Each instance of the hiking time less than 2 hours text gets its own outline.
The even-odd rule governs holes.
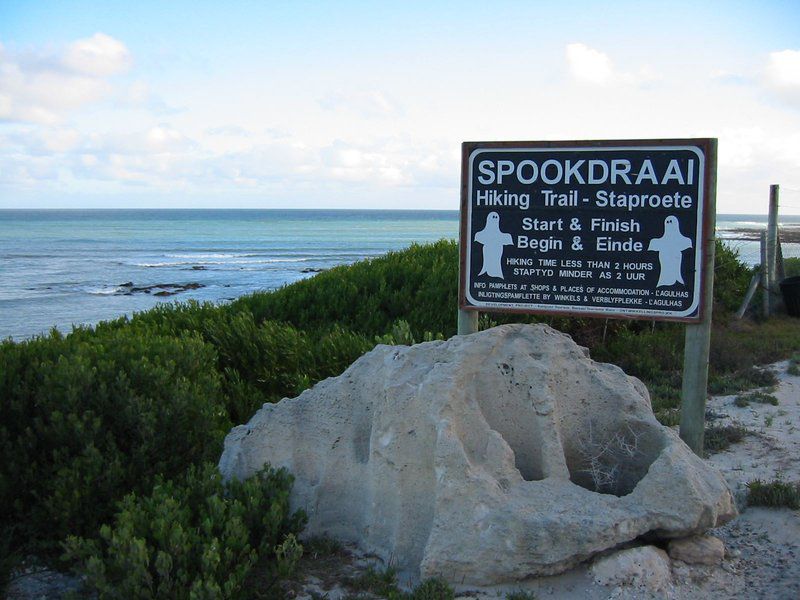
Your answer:
[[[461,306],[465,308],[540,313],[564,313],[693,321],[699,319],[702,282],[701,269],[703,252],[705,140],[671,140],[656,142],[647,140],[627,142],[501,143],[465,143],[462,178],[462,257]]]

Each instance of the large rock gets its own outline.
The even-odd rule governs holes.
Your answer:
[[[676,560],[680,560],[688,564],[721,565],[725,556],[725,546],[722,540],[711,535],[702,535],[670,540],[668,547],[668,552],[670,557]]]
[[[591,568],[595,583],[606,586],[617,585],[624,585],[640,588],[654,592],[665,591],[671,583],[671,569],[669,557],[666,552],[653,546],[643,546],[620,551],[609,556],[601,558],[594,563]]]
[[[476,334],[406,347],[379,346],[356,361],[343,375],[323,381],[296,398],[265,405],[247,424],[231,430],[219,466],[225,477],[247,478],[266,463],[287,468],[297,477],[292,494],[292,505],[309,513],[308,535],[325,534],[356,545],[419,577],[441,576],[452,582],[490,584],[561,572],[599,552],[648,533],[663,537],[683,537],[719,525],[737,512],[723,478],[689,450],[673,432],[654,419],[645,386],[615,366],[593,362],[571,338],[545,326],[506,325]]]

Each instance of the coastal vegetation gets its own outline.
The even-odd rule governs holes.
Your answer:
[[[49,562],[62,560],[83,572],[102,597],[188,597],[191,589],[199,590],[193,597],[241,596],[255,570],[276,580],[291,571],[303,516],[290,514],[287,501],[292,477],[280,471],[268,471],[252,482],[223,484],[213,472],[229,428],[248,420],[262,404],[297,395],[320,380],[338,374],[377,343],[409,343],[453,336],[456,332],[458,249],[454,242],[442,241],[331,269],[274,291],[251,294],[224,305],[190,303],[161,305],[149,311],[64,334],[57,331],[24,342],[0,342],[0,579],[7,578],[16,562],[32,555]],[[648,384],[655,413],[667,425],[678,422],[684,329],[675,323],[488,314],[481,317],[482,327],[511,322],[543,322],[570,334],[598,360],[615,363]],[[709,390],[716,394],[772,385],[775,374],[753,366],[787,358],[800,349],[800,319],[778,318],[765,322],[732,318],[753,274],[721,243],[717,248],[715,299]]]
[[[751,506],[758,506],[773,507],[777,508],[784,507],[794,510],[800,509],[800,484],[784,481],[779,475],[776,479],[767,482],[757,479],[747,483],[748,491],[747,503]]]

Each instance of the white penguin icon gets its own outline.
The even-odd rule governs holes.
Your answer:
[[[500,218],[498,212],[492,212],[488,214],[485,227],[480,231],[475,234],[475,241],[483,245],[483,264],[479,275],[487,274],[492,277],[504,278],[501,263],[504,246],[509,245],[513,245],[513,240],[511,234],[500,232],[499,224]]]
[[[659,252],[660,272],[657,287],[672,285],[676,283],[684,284],[681,272],[683,251],[692,248],[692,240],[681,233],[678,219],[674,216],[668,216],[664,223],[664,233],[661,237],[652,239],[647,250]]]

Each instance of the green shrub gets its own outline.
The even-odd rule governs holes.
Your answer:
[[[800,375],[800,354],[794,354],[790,359],[787,368],[787,373],[796,376]]]
[[[717,369],[713,369],[714,373],[709,376],[709,380],[708,389],[710,394],[729,394],[756,387],[768,387],[776,385],[778,382],[776,375],[769,369],[765,369],[751,366],[741,369],[728,372],[721,372]]]
[[[302,551],[294,536],[304,524],[303,514],[289,514],[289,499],[292,477],[284,471],[266,468],[257,475],[243,482],[233,480],[223,485],[215,465],[207,464],[199,468],[192,467],[177,481],[158,478],[150,496],[131,494],[123,499],[112,524],[101,527],[99,540],[70,536],[65,544],[65,558],[76,563],[78,572],[86,577],[88,585],[102,598],[136,599],[235,598],[245,596],[245,583],[256,565],[270,569],[275,578],[288,574]]]
[[[425,332],[442,333],[446,338],[456,333],[458,258],[458,248],[456,242],[443,240],[429,245],[413,245],[404,251],[392,252],[380,257],[334,268],[270,293],[257,293],[242,297],[230,305],[230,310],[251,312],[257,322],[272,320],[284,322],[307,331],[326,329],[333,324],[369,337],[386,334],[399,318],[407,321],[416,339],[423,339]]]
[[[15,536],[28,542],[42,542],[51,546],[69,533],[89,536],[111,515],[115,502],[131,491],[149,490],[157,474],[173,478],[195,461],[214,460],[220,455],[222,437],[230,426],[222,404],[214,350],[196,336],[169,337],[118,330],[99,335],[87,330],[78,330],[65,338],[57,333],[22,344],[0,343],[0,454],[4,457],[0,464],[0,527],[15,526]]]
[[[347,588],[356,592],[367,592],[385,598],[398,595],[396,571],[392,566],[382,570],[369,566],[363,573],[345,580],[344,584]]]
[[[738,250],[729,246],[720,240],[716,240],[714,275],[714,317],[720,318],[737,311],[743,300],[751,279],[753,270],[740,261]]]
[[[455,591],[444,581],[437,578],[428,579],[422,582],[410,592],[403,592],[398,588],[396,570],[391,567],[381,570],[370,567],[358,576],[345,580],[344,585],[349,589],[358,593],[350,598],[363,598],[361,594],[365,593],[389,600],[453,600]]]
[[[207,323],[203,336],[216,348],[219,358],[218,367],[225,377],[228,413],[232,422],[239,423],[246,421],[260,405],[267,401],[275,402],[285,396],[293,396],[304,389],[303,375],[312,363],[312,355],[308,341],[304,334],[292,327],[269,321],[257,325],[250,313],[240,313]]]
[[[209,326],[207,331],[208,341],[217,348],[220,356],[218,366],[223,376],[223,388],[228,417],[234,423],[245,423],[264,402],[276,402],[285,397],[294,397],[321,379],[340,374],[361,355],[374,347],[374,343],[362,336],[335,326],[324,332],[306,333],[290,325],[267,321],[257,325],[250,313],[241,313]]]
[[[756,391],[743,394],[738,394],[733,403],[738,407],[744,407],[748,406],[752,403],[769,404],[775,406],[779,405],[779,400],[774,395],[761,391]]]
[[[704,450],[709,454],[717,453],[729,447],[731,444],[740,442],[749,431],[743,426],[734,423],[727,425],[716,425],[706,426],[704,433]]]
[[[454,591],[446,582],[440,579],[434,578],[423,582],[413,590],[410,596],[410,600],[453,600],[455,596]]]
[[[786,277],[796,276],[800,275],[800,257],[791,257],[789,258],[784,258],[784,269]]]
[[[532,592],[520,590],[515,592],[510,593],[505,596],[505,600],[536,600],[537,596]]]
[[[748,505],[753,506],[780,507],[787,507],[794,510],[800,509],[800,484],[794,483],[789,483],[779,478],[771,482],[764,482],[760,480],[755,480],[748,483]]]
[[[676,426],[680,424],[681,416],[680,408],[662,408],[662,409],[654,411],[655,416],[660,423],[665,426],[670,427]],[[679,401],[675,403],[679,403]]]

